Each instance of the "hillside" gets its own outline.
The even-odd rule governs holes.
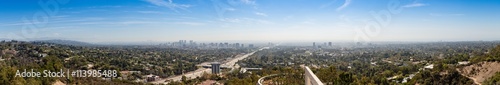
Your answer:
[[[457,69],[462,75],[466,76],[471,79],[477,84],[483,84],[485,80],[486,81],[492,77],[498,72],[500,72],[500,45],[497,45],[496,47],[486,52],[486,55],[482,56],[474,57],[470,59],[473,63],[473,64],[461,68],[457,68]]]
[[[478,83],[482,83],[486,80],[493,76],[496,72],[500,72],[500,62],[480,62],[475,64],[463,67],[464,68],[457,69],[462,75],[466,76],[471,79],[475,81],[474,82]]]

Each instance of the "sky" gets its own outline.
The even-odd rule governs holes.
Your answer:
[[[273,42],[296,41],[346,41],[363,42],[386,41],[477,41],[481,40],[490,41],[500,39],[500,0],[494,0],[2,0],[0,4],[0,39],[32,40],[39,39],[65,39],[92,42],[124,42],[192,40],[199,41],[268,41]]]

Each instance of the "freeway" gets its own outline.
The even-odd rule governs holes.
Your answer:
[[[248,57],[249,56],[254,54],[255,52],[260,51],[264,49],[269,49],[269,47],[264,47],[256,51],[246,54],[241,57],[235,58],[221,65],[224,66],[231,67],[231,71],[230,72],[234,71],[235,69],[239,68],[239,65],[235,65],[237,61],[238,62],[240,60],[242,60]]]
[[[202,73],[211,73],[211,69],[203,68],[198,68],[200,69],[186,73],[185,74],[176,76],[163,79],[161,79],[157,81],[150,82],[150,83],[155,84],[166,84],[170,83],[165,81],[167,80],[174,81],[180,81],[182,77],[182,76],[186,76],[186,78],[190,79],[198,77],[200,77],[204,74]],[[256,52],[260,51],[264,49],[269,49],[269,47],[264,47],[260,49],[244,55],[240,57],[234,58],[228,61],[221,65],[222,66],[232,67],[232,71],[236,68],[234,67],[237,61],[244,59],[252,55]]]

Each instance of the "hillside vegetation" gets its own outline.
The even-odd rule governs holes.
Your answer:
[[[487,85],[495,85],[500,84],[500,45],[497,46],[488,52],[487,51],[488,54],[484,56],[475,57],[470,60],[473,62],[475,63],[473,64],[468,66],[462,67],[464,68],[459,69],[462,74],[468,77],[478,83],[481,83]]]

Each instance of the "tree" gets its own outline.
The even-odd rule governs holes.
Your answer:
[[[496,74],[485,81],[482,83],[485,85],[500,85],[500,72],[497,72]]]
[[[45,63],[43,67],[45,67],[43,68],[51,71],[58,71],[63,68],[62,60],[57,57],[53,56],[48,56],[44,58],[43,57],[43,62]]]
[[[181,79],[182,82],[187,82],[187,77],[183,75]]]
[[[23,79],[25,78],[19,77],[14,76],[16,75],[17,69],[15,67],[5,66],[1,66],[0,73],[0,85],[21,85],[26,84],[26,81]]]
[[[340,84],[349,84],[353,83],[355,78],[354,78],[352,73],[348,72],[343,72],[339,74],[339,77],[341,81],[340,80]]]
[[[28,78],[26,82],[27,82],[27,85],[41,85],[42,83],[42,82],[37,80],[34,78]]]

